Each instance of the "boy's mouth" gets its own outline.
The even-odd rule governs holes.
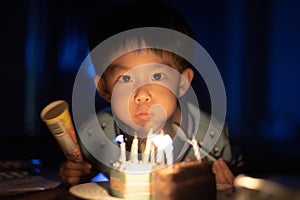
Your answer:
[[[137,114],[136,113],[135,118],[145,120],[149,120],[150,118],[150,114],[147,112],[142,112]]]

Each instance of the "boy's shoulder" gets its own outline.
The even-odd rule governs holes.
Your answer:
[[[100,121],[101,126],[104,125],[106,124],[104,123],[108,123],[112,121],[113,121],[113,115],[111,107],[107,107],[103,109],[98,112],[97,111],[97,116],[99,123]],[[101,124],[101,122],[103,123],[105,124]]]
[[[110,107],[109,107],[97,112],[96,117],[94,116],[91,117],[84,122],[80,127],[79,131],[84,133],[88,132],[86,133],[94,132],[94,130],[98,130],[99,124],[100,126],[107,137],[112,141],[115,137],[116,136],[115,131],[115,125],[113,115],[111,110]]]
[[[229,137],[228,131],[228,127],[226,123],[223,123],[217,119],[209,113],[197,108],[195,105],[191,104],[189,104],[188,107],[189,110],[192,115],[193,118],[197,118],[198,115],[199,117],[199,123],[197,127],[198,129],[197,133],[206,133],[211,125],[209,134],[213,137],[217,132],[222,132],[222,135],[227,138],[228,137]],[[198,120],[193,120],[196,121]]]
[[[223,157],[227,161],[231,160],[232,157],[229,137],[228,128],[227,124],[220,121],[210,114],[199,109],[195,105],[191,104],[187,106],[193,118],[193,121],[197,123],[194,124],[194,128],[193,133],[196,133],[196,139],[204,149],[211,149],[209,148],[212,144],[212,148],[211,152],[215,158]],[[191,155],[194,153],[190,151],[187,155]]]
[[[102,110],[97,113],[97,118],[100,125],[103,130],[103,131],[108,138],[112,141],[116,136],[116,132],[114,119],[112,111],[110,107],[108,107]]]
[[[229,141],[229,136],[228,125],[225,123],[223,124],[213,116],[210,114],[199,109],[196,109],[196,106],[192,105],[189,105],[189,110],[191,110],[191,113],[195,119],[198,114],[199,118],[199,122],[198,126],[196,123],[197,132],[196,130],[196,138],[200,143],[204,143],[204,141],[207,143],[215,144],[214,147],[214,151],[220,153],[223,148],[228,145]]]

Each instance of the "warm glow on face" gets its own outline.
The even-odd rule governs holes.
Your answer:
[[[136,129],[144,128],[145,130],[149,130],[149,127],[156,129],[155,127],[161,127],[172,116],[176,109],[177,105],[177,99],[176,94],[181,74],[175,69],[173,61],[170,57],[161,57],[149,51],[143,51],[138,53],[134,52],[123,55],[112,63],[111,67],[105,75],[105,77],[109,91],[112,95],[111,103],[114,112],[118,117],[120,119],[128,125]]]

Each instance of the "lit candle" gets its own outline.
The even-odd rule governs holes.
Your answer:
[[[150,129],[147,135],[147,137],[145,149],[143,153],[142,159],[144,163],[149,161],[150,151],[151,145],[151,141],[150,136],[152,135],[153,131],[153,129]]]
[[[164,143],[166,146],[164,149],[165,154],[166,158],[166,162],[169,166],[170,165],[173,163],[173,141],[171,137],[167,134],[165,134],[164,137]]]
[[[197,140],[196,139],[194,135],[192,139],[192,144],[194,152],[194,154],[197,160],[201,161],[200,155],[200,151]]]
[[[121,153],[120,154],[120,162],[123,163],[121,162],[126,162],[126,145],[124,141],[120,144]]]
[[[155,158],[156,160],[155,155],[155,148],[153,144],[151,144],[150,153],[150,161],[151,163],[155,163]]]
[[[138,163],[138,140],[136,135],[135,135],[133,140],[132,143],[131,148],[130,159],[132,163]]]
[[[153,143],[155,144],[157,148],[156,157],[156,162],[162,164],[166,163],[165,162],[164,151],[165,144],[164,137],[164,131],[162,130],[161,132],[152,139]]]
[[[160,164],[165,164],[164,150],[162,149],[157,149],[156,158],[156,162]]]
[[[114,142],[116,142],[120,143],[120,157],[119,159],[120,163],[125,162],[126,160],[126,145],[124,141],[124,136],[122,135],[118,135],[114,140]]]

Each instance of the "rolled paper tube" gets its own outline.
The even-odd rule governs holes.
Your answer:
[[[63,100],[59,100],[53,102],[48,105],[42,110],[40,115],[41,119],[45,122],[48,128],[57,141],[60,147],[64,153],[67,159],[74,161],[82,161],[82,156],[75,132],[74,127],[72,123],[70,114],[67,102]]]

